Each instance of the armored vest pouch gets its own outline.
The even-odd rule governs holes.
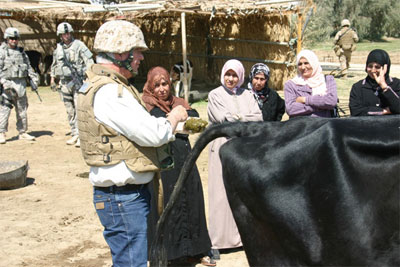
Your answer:
[[[165,144],[160,147],[156,148],[159,165],[158,167],[162,170],[166,170],[171,169],[174,167],[174,161],[172,152],[170,144],[168,143],[169,144]]]

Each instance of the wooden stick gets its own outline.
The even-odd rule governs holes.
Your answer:
[[[297,44],[297,54],[301,51],[302,47],[302,11],[299,11],[298,14],[298,25],[297,23],[298,28],[297,31],[298,29]]]
[[[187,58],[186,43],[186,29],[185,18],[185,14],[183,11],[181,14],[181,24],[182,44],[182,52],[184,71],[184,79],[183,83],[184,91],[184,98],[188,103],[188,98],[189,94],[187,76],[187,66],[186,62]]]

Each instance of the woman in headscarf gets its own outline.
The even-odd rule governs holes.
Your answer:
[[[249,75],[249,79],[248,88],[254,95],[262,112],[264,122],[265,121],[281,121],[282,117],[285,112],[285,103],[283,99],[272,89],[268,87],[268,83],[270,76],[270,71],[267,65],[262,63],[258,63],[253,65],[250,71]]]
[[[184,264],[196,258],[204,265],[209,266],[216,266],[215,262],[209,256],[211,248],[211,244],[207,228],[206,222],[203,191],[199,173],[195,165],[188,179],[185,184],[171,217],[167,224],[164,234],[165,246],[167,250],[167,257],[172,265]],[[142,98],[150,114],[156,117],[167,117],[170,111],[176,106],[181,105],[186,108],[187,112],[190,117],[199,117],[198,112],[190,107],[184,99],[173,96],[171,92],[171,82],[169,74],[167,70],[161,67],[154,67],[148,72],[147,81],[144,86]],[[171,147],[174,159],[174,169],[161,172],[164,200],[164,207],[170,198],[184,162],[188,154],[191,150],[191,146],[187,134],[175,133],[176,140],[171,143]],[[154,193],[152,191],[151,210],[148,221],[148,227],[149,245],[151,245],[159,216],[157,212],[157,205]]]
[[[329,75],[325,76],[322,71],[319,61],[315,53],[310,50],[302,50],[297,56],[297,76],[285,83],[284,88],[286,111],[290,118],[298,116],[325,117],[331,117],[331,112],[335,107],[338,101],[337,94],[336,84],[333,76]]]
[[[249,121],[262,121],[262,115],[257,102],[250,91],[240,87],[244,81],[244,68],[241,62],[237,60],[229,60],[224,64],[221,74],[221,86],[211,91],[208,96],[208,102],[207,111],[210,124],[214,124],[226,122]],[[222,168],[219,156],[219,147],[226,142],[227,138],[219,138],[212,141],[209,145],[208,177],[209,215],[209,232],[212,244],[214,258],[219,260],[219,249],[228,249],[242,247],[241,239],[228,202],[222,176]]]
[[[364,79],[359,81],[353,85],[350,94],[349,104],[351,116],[385,115],[400,113],[400,102],[399,98],[400,94],[400,80],[389,76],[391,64],[390,57],[386,51],[379,49],[375,49],[368,54],[365,71],[367,72],[367,77]]]

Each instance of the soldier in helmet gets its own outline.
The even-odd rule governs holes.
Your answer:
[[[351,58],[351,54],[356,48],[355,44],[359,39],[357,34],[350,26],[350,21],[347,19],[343,19],[341,23],[341,30],[335,35],[334,48],[335,53],[339,58],[341,73],[340,71],[342,77],[346,77],[350,63]]]
[[[5,30],[4,37],[5,41],[0,47],[0,85],[2,88],[0,106],[0,144],[6,143],[6,138],[5,134],[8,129],[8,121],[12,108],[15,107],[17,121],[16,125],[19,133],[19,139],[32,141],[36,138],[27,133],[27,113],[28,101],[26,93],[27,79],[29,75],[33,82],[37,87],[38,81],[38,75],[33,71],[28,57],[22,47],[18,46],[20,38],[19,30],[12,27],[10,27]]]
[[[78,126],[83,158],[90,167],[89,181],[94,185],[94,206],[104,228],[103,234],[111,250],[113,266],[117,267],[136,266],[147,267],[147,216],[149,212],[150,196],[147,185],[151,182],[160,169],[171,167],[172,158],[167,149],[169,142],[175,140],[174,133],[177,123],[186,120],[187,116],[186,109],[182,106],[178,106],[172,109],[167,118],[157,118],[150,115],[147,111],[136,89],[129,84],[128,80],[137,74],[140,63],[144,58],[142,51],[148,49],[142,32],[137,26],[129,22],[121,20],[115,20],[104,23],[97,31],[94,42],[94,51],[98,54],[96,58],[97,64],[93,64],[86,73],[88,78],[79,91],[78,102]]]
[[[51,86],[52,90],[56,90],[55,78],[60,79],[60,93],[66,109],[71,130],[71,138],[66,141],[67,145],[74,145],[78,148],[80,144],[78,132],[76,116],[77,96],[77,91],[83,83],[85,72],[90,65],[94,63],[92,58],[92,54],[85,44],[79,40],[73,38],[72,34],[73,30],[72,26],[66,22],[58,24],[57,31],[57,36],[60,36],[61,41],[57,46],[53,54],[53,62],[51,66]]]

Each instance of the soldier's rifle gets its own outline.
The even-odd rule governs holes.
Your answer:
[[[71,64],[69,60],[66,55],[65,51],[62,47],[62,49],[64,56],[64,62],[69,69],[71,70],[72,78],[74,84],[78,84],[78,90],[82,85],[83,84],[82,80],[76,70]]]
[[[4,89],[2,84],[0,82],[0,105],[3,105],[3,95]]]
[[[29,83],[31,87],[32,91],[34,91],[37,95],[37,96],[41,103],[42,101],[42,100],[39,94],[37,85],[36,84],[30,76],[28,75],[27,77],[29,81]]]

